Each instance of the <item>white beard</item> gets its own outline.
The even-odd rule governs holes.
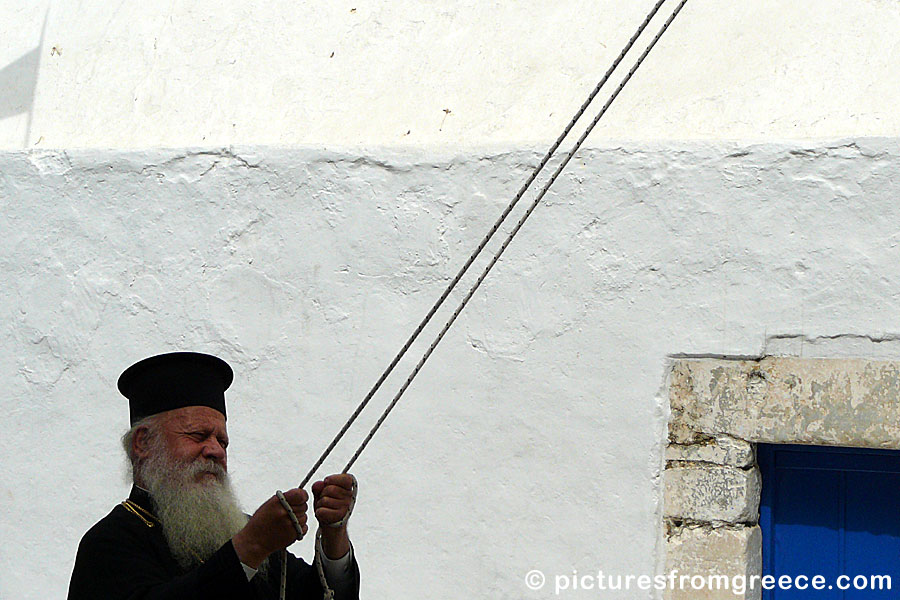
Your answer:
[[[165,538],[174,557],[182,568],[189,569],[208,559],[246,524],[247,518],[240,508],[234,494],[226,471],[218,463],[201,459],[190,462],[175,461],[170,458],[167,448],[157,448],[141,467],[141,474],[143,482],[152,496]],[[197,482],[197,475],[202,472],[212,472],[217,476]]]

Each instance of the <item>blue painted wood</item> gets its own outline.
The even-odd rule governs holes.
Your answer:
[[[831,589],[820,590],[775,589],[763,592],[763,600],[792,600],[802,598],[829,600],[876,600],[900,598],[900,452],[891,451],[787,445],[771,445],[759,444],[756,452],[763,482],[760,512],[760,524],[763,536],[763,573],[776,576],[822,575]],[[892,589],[854,589],[854,576],[864,576],[869,587],[872,575],[890,575]],[[838,578],[843,574],[852,579],[842,581],[852,589],[838,590]]]

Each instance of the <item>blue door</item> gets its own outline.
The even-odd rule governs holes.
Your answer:
[[[875,600],[900,598],[900,452],[809,446],[758,444],[758,460],[762,475],[762,490],[760,521],[763,537],[763,573],[777,577],[804,575],[810,579],[799,583],[808,585],[814,575],[822,576],[824,589],[778,589],[763,591],[763,600],[788,600],[798,598],[814,598],[818,600]],[[889,581],[878,575],[890,575]]]

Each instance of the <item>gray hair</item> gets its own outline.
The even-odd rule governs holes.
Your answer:
[[[147,443],[154,444],[157,440],[160,433],[160,423],[161,425],[160,413],[143,418],[137,422],[121,436],[121,441],[127,460],[126,466],[128,478],[133,482],[138,464],[138,460],[134,453],[133,444],[133,440],[136,433],[139,429],[147,429]]]

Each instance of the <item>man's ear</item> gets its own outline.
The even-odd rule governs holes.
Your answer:
[[[147,457],[150,452],[150,435],[149,428],[145,426],[138,428],[134,433],[132,440],[132,454],[137,460],[141,460]]]

